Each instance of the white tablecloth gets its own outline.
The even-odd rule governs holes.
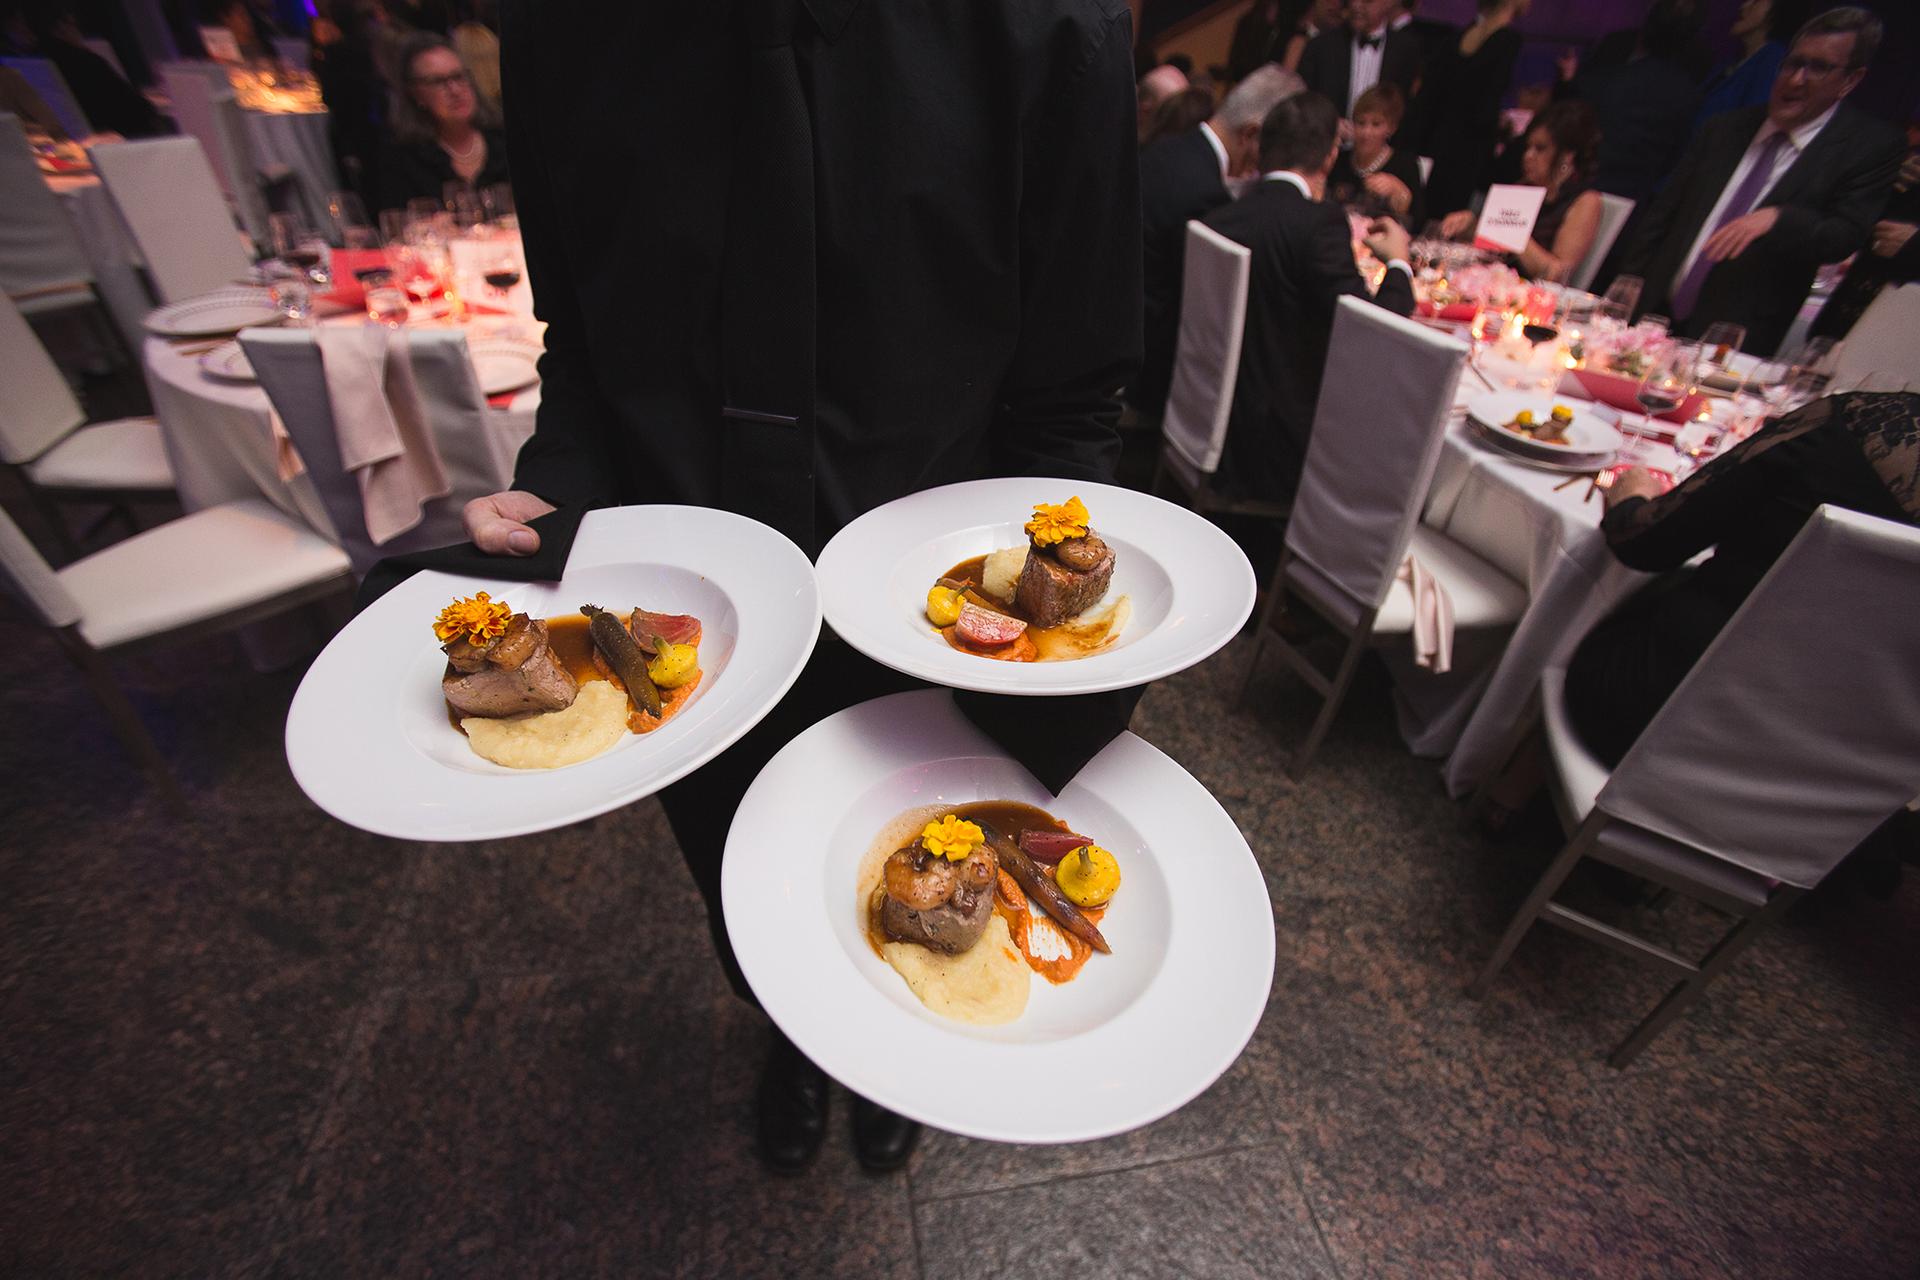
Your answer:
[[[296,177],[298,207],[310,227],[323,231],[330,226],[326,206],[328,192],[341,189],[329,136],[329,114],[325,111],[272,113],[246,109],[242,113],[255,163],[264,169],[276,165],[287,165]]]
[[[71,222],[94,273],[99,293],[114,321],[124,335],[130,352],[139,350],[144,338],[142,321],[155,304],[145,281],[142,259],[106,189],[96,176],[50,176],[46,180]]]

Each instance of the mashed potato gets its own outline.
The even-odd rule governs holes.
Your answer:
[[[485,759],[513,769],[554,769],[578,763],[609,749],[627,733],[628,697],[605,680],[590,680],[580,685],[574,702],[564,710],[499,719],[468,717],[460,721],[472,749]]]

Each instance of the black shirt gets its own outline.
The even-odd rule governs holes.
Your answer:
[[[1129,12],[1121,0],[937,0],[910,7],[857,0],[807,0],[794,51],[813,126],[818,341],[815,450],[817,531],[822,540],[861,512],[919,489],[995,473],[1105,479],[1117,456],[1117,392],[1137,362],[1140,344],[1140,238]],[[562,25],[544,20],[534,0],[503,5],[503,79],[518,208],[538,314],[548,322],[538,429],[519,457],[515,485],[555,502],[666,501],[720,507],[718,311],[730,184],[754,181],[731,164],[741,81],[740,43],[724,6],[600,4]]]
[[[409,199],[429,197],[440,201],[447,183],[460,182],[476,190],[509,181],[508,145],[504,134],[496,130],[481,130],[486,152],[482,167],[470,184],[465,183],[455,171],[449,153],[434,140],[412,143],[389,142],[379,160],[379,209],[404,209]]]

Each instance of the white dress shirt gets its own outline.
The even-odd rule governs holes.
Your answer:
[[[1357,37],[1353,37],[1349,42],[1350,60],[1349,92],[1344,114],[1351,119],[1354,105],[1359,96],[1379,81],[1384,57],[1384,40],[1389,28],[1383,27],[1370,37],[1380,41],[1373,48],[1362,48]]]
[[[1762,148],[1780,129],[1769,119],[1761,125],[1704,221],[1698,234],[1670,283],[1670,291],[1677,288],[1687,277],[1706,242],[1717,228],[1730,197],[1743,183],[1759,159]],[[1761,193],[1761,206],[1773,187],[1825,127],[1837,110],[1838,104],[1788,133],[1788,142],[1774,158],[1773,168]]]

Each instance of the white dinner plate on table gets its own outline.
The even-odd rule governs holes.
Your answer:
[[[213,336],[237,333],[240,329],[277,322],[281,314],[266,289],[236,287],[217,291],[157,308],[147,316],[143,323],[148,332],[164,337],[180,338]]]
[[[1220,528],[1185,508],[1133,490],[1074,480],[1020,477],[972,481],[923,491],[875,508],[843,528],[824,548],[817,567],[827,622],[841,637],[874,661],[934,684],[989,693],[1048,696],[1090,693],[1132,687],[1177,673],[1206,659],[1233,638],[1253,611],[1256,577],[1244,553]],[[1061,503],[1076,495],[1085,501],[1093,528],[1118,554],[1107,600],[1129,596],[1132,617],[1111,646],[1083,658],[1014,664],[954,650],[925,617],[926,594],[941,576],[965,560],[1026,542],[1024,526],[1037,502]]]
[[[1589,411],[1559,398],[1537,392],[1507,391],[1478,394],[1466,402],[1468,421],[1482,429],[1482,438],[1518,457],[1537,463],[1570,465],[1574,470],[1586,470],[1609,461],[1622,445],[1621,432]],[[1523,410],[1531,410],[1537,422],[1547,421],[1555,404],[1565,404],[1576,411],[1565,433],[1568,445],[1557,446],[1530,439],[1507,425]]]
[[[491,397],[524,388],[539,381],[537,363],[544,350],[540,345],[504,339],[484,339],[470,342],[469,348],[479,386],[484,396]]]
[[[202,371],[209,376],[225,381],[244,383],[257,383],[257,377],[244,351],[236,340],[229,340],[203,353],[198,361]]]
[[[1275,924],[1263,873],[1233,821],[1202,785],[1165,754],[1128,732],[1113,740],[1056,799],[957,711],[945,690],[923,690],[870,701],[823,720],[789,743],[760,774],[736,811],[721,872],[724,919],[742,970],[767,1013],[805,1055],[852,1090],[912,1119],[962,1135],[1003,1142],[1058,1143],[1096,1139],[1145,1125],[1178,1109],[1218,1079],[1243,1050],[1266,1008],[1273,977]],[[1058,987],[1032,973],[1028,1006],[1015,1021],[990,1028],[961,1024],[927,1010],[867,941],[857,879],[864,854],[889,821],[916,807],[1000,799],[1035,804],[1112,851],[1121,865],[1122,884],[1100,925],[1113,954],[1094,954],[1073,981]]]
[[[340,820],[377,834],[422,841],[469,841],[541,832],[600,814],[648,796],[706,763],[757,724],[789,690],[813,649],[821,619],[817,586],[807,557],[782,534],[745,517],[713,509],[658,505],[592,511],[584,517],[561,581],[526,583],[422,571],[393,589],[352,620],[314,661],[294,698],[285,731],[287,756],[296,781],[316,804]],[[548,771],[507,769],[477,756],[450,722],[439,684],[446,663],[430,626],[446,603],[481,590],[537,618],[575,613],[582,604],[696,615],[702,622],[701,685],[679,713],[651,734],[629,734],[611,749],[579,764]]]

